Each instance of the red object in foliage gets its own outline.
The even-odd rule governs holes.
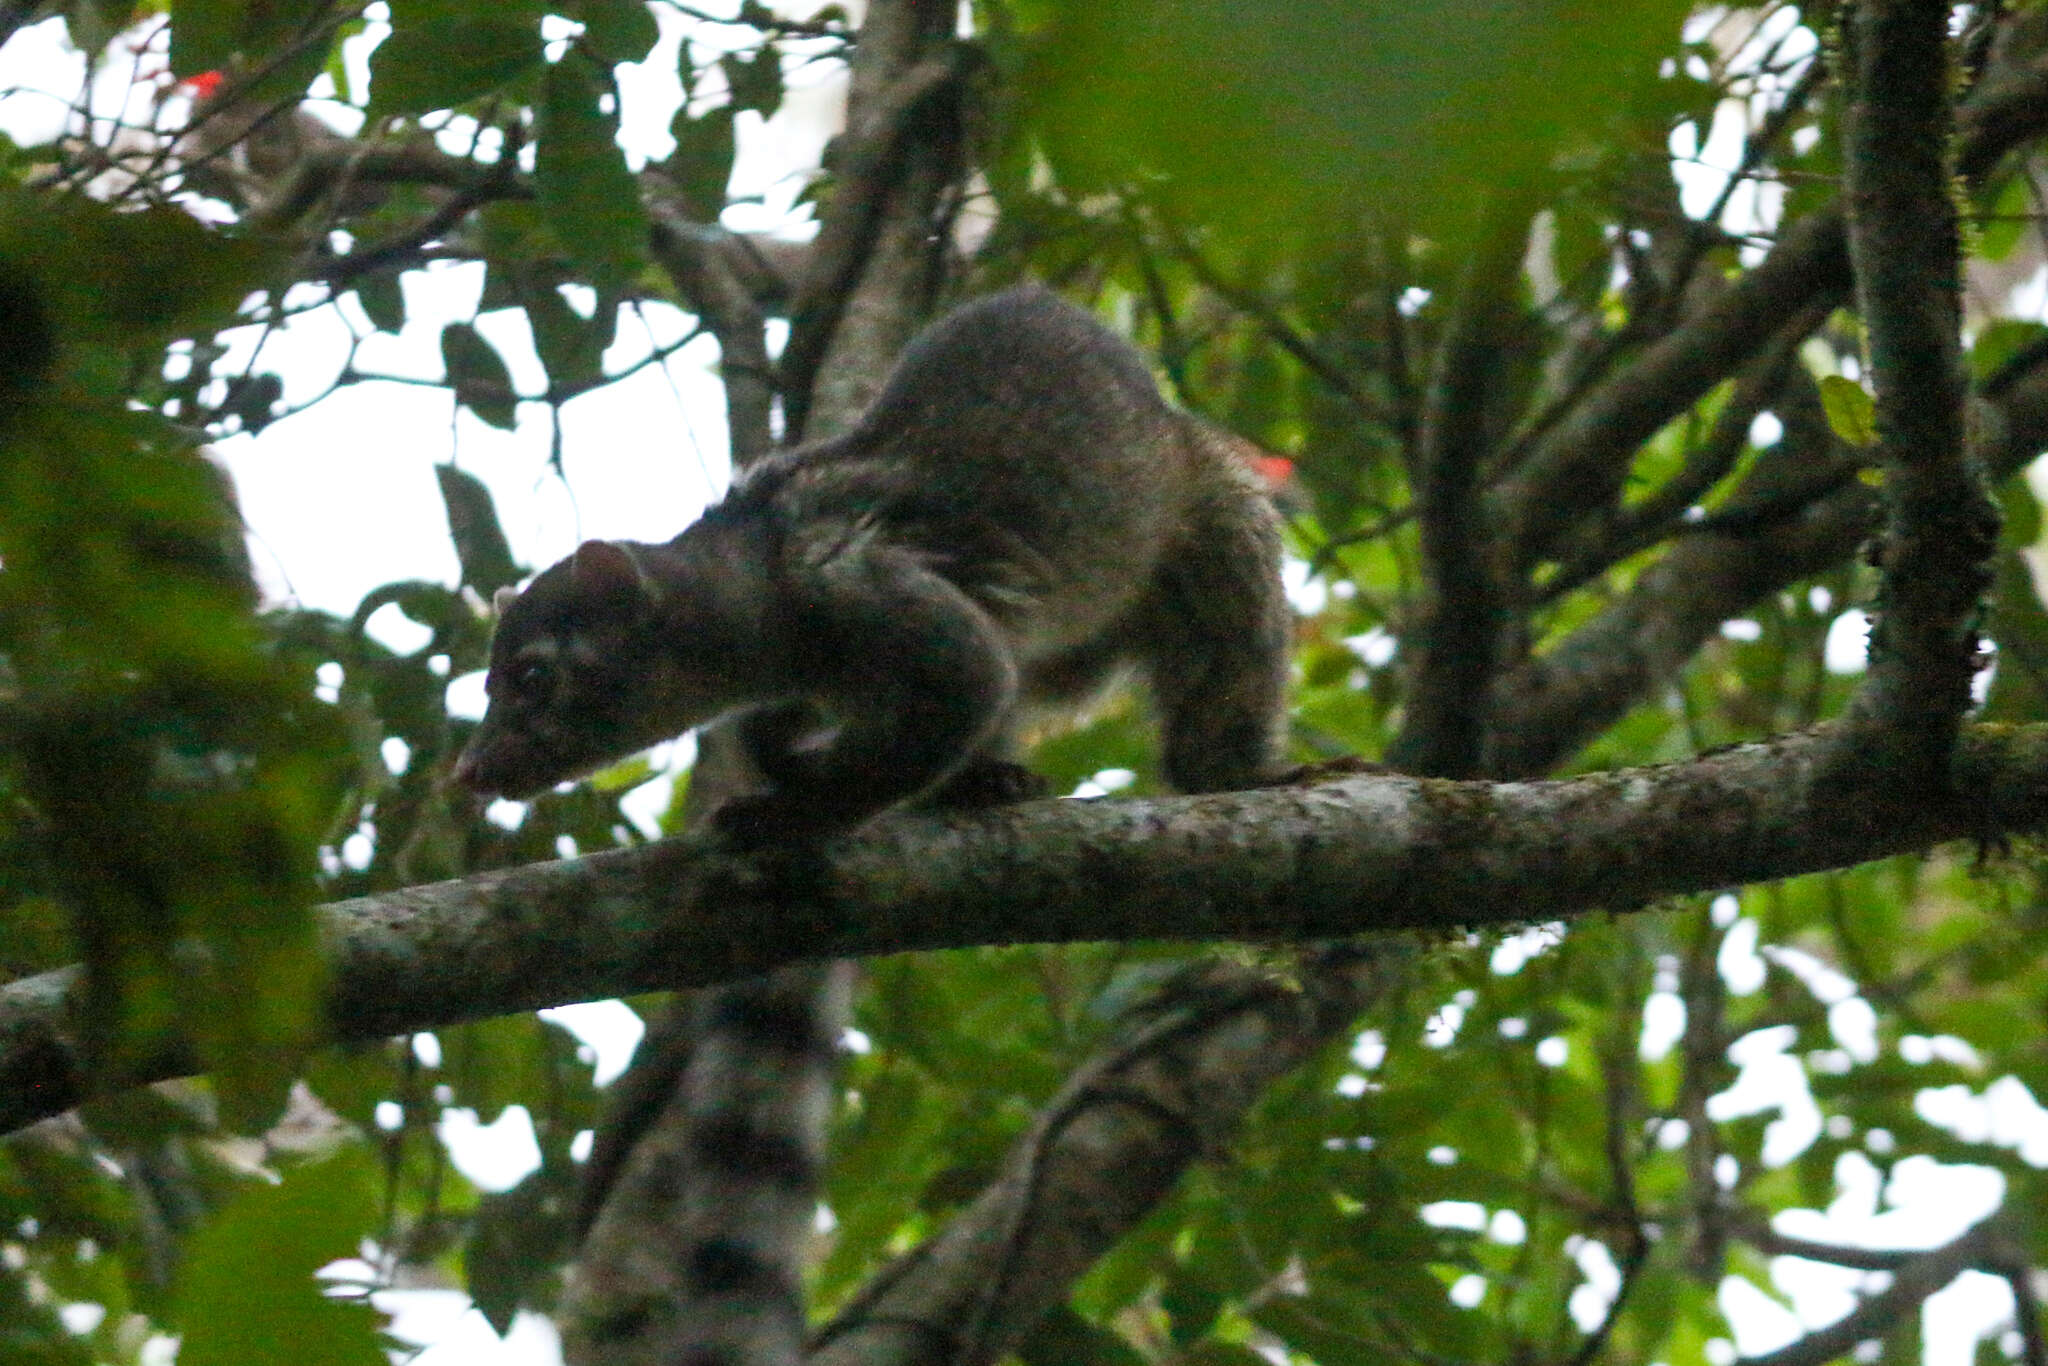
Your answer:
[[[182,83],[191,90],[195,98],[204,99],[213,95],[224,80],[224,73],[218,70],[210,70],[190,76]]]
[[[1270,455],[1261,455],[1254,458],[1253,464],[1270,487],[1277,490],[1289,485],[1294,475],[1294,462],[1289,458]]]

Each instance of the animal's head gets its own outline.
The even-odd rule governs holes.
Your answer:
[[[592,540],[541,574],[521,593],[501,589],[487,678],[488,710],[455,766],[454,781],[481,794],[525,798],[625,757],[717,715],[702,693],[682,680],[666,594],[647,571],[646,556],[656,547]]]

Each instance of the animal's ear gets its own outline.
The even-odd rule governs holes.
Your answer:
[[[510,606],[519,596],[519,591],[513,586],[502,586],[496,590],[491,601],[491,612],[495,619],[502,620]]]
[[[571,580],[576,589],[605,601],[624,604],[653,602],[654,594],[631,550],[621,543],[602,540],[589,540],[580,545],[571,560]]]

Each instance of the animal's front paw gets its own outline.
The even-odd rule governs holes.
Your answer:
[[[711,826],[728,844],[741,849],[750,849],[814,837],[822,832],[819,823],[777,792],[741,796],[728,800],[717,808],[711,818]]]
[[[986,808],[1042,798],[1050,794],[1050,784],[1041,776],[1021,764],[994,759],[975,759],[933,791],[925,803],[936,808]]]

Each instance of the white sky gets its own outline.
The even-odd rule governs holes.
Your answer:
[[[501,432],[454,410],[446,391],[393,383],[357,384],[253,437],[232,437],[215,448],[235,475],[267,589],[307,605],[346,615],[370,588],[404,577],[452,582],[456,568],[431,467],[450,459],[491,487],[516,556],[533,568],[553,562],[586,536],[667,540],[713,498],[725,479],[725,434],[714,344],[700,339],[659,367],[570,403],[562,411],[565,484],[548,466],[550,434],[544,405],[521,404],[517,431]],[[1946,1240],[1997,1205],[2004,1181],[1991,1169],[1908,1160],[1885,1190],[1871,1161],[1851,1155],[1837,1166],[1838,1197],[1826,1211],[1792,1211],[1777,1222],[1786,1234],[1854,1244],[1927,1247]],[[728,213],[729,226],[804,236],[811,226],[790,204],[839,120],[844,84],[828,66],[792,69],[789,99],[773,121],[742,115],[735,192],[763,197]],[[380,1296],[404,1337],[433,1344],[416,1359],[422,1366],[538,1366],[560,1360],[551,1325],[529,1314],[502,1343],[458,1292],[404,1291]],[[1767,1351],[1847,1312],[1865,1275],[1782,1258],[1771,1263],[1774,1286],[1790,1306],[1731,1276],[1720,1292],[1737,1340],[1719,1345],[1720,1360]],[[1771,1159],[1787,1160],[1819,1137],[1821,1118],[1782,1031],[1765,1031],[1737,1045],[1738,1081],[1716,1101],[1716,1117],[1777,1110],[1766,1141]],[[482,268],[457,266],[404,276],[409,323],[402,335],[375,337],[356,357],[363,370],[437,380],[441,326],[474,317]],[[1987,1078],[1977,1093],[1955,1086],[1923,1095],[1922,1114],[1965,1135],[2015,1146],[2031,1165],[2048,1165],[2048,1116],[2016,1080]],[[261,343],[263,366],[284,376],[288,404],[317,394],[340,367],[350,333],[370,330],[352,302],[296,319]],[[646,64],[621,69],[623,145],[641,156],[666,153],[681,21],[657,7],[664,38]],[[1928,1302],[1923,1320],[1929,1364],[1963,1366],[1982,1332],[2011,1317],[2004,1283],[1972,1274]],[[441,1131],[459,1166],[482,1187],[506,1189],[538,1161],[529,1117],[516,1107],[488,1130],[453,1114]],[[1671,137],[1684,204],[1697,215],[1713,203],[1737,161],[1750,109],[1729,101],[1704,136],[1689,124]],[[55,19],[19,34],[0,54],[0,87],[37,87],[69,97],[84,68]],[[616,1074],[638,1038],[638,1022],[616,1002],[551,1012],[594,1048],[603,1081]],[[1866,1058],[1872,1013],[1843,980],[1812,961],[1795,969],[1828,1007],[1843,1055]],[[658,304],[623,319],[606,370],[621,370],[683,334],[688,317]],[[503,313],[477,320],[524,392],[538,392],[544,380],[522,318]],[[27,144],[56,134],[64,105],[32,95],[0,97],[0,130]],[[1753,925],[1738,924],[1734,899],[1723,898],[1722,923],[1736,925],[1720,968],[1733,991],[1754,992],[1763,982]],[[1595,1318],[1612,1292],[1613,1259],[1589,1244],[1573,1312]],[[1779,198],[1770,187],[1733,194],[1725,222],[1737,232],[1773,227]],[[1645,1055],[1666,1050],[1683,1024],[1683,1006],[1666,990],[1645,1010]],[[1430,1217],[1518,1241],[1513,1213],[1447,1203]],[[1831,670],[1860,668],[1862,633],[1848,616],[1827,650]],[[390,645],[411,649],[421,640],[388,610],[373,625]],[[1519,939],[1504,946],[1495,970],[1514,972],[1544,943]],[[666,782],[637,794],[642,819],[666,803]],[[451,696],[473,713],[480,701],[474,679],[454,681]],[[375,29],[348,52],[359,90]],[[1459,1284],[1452,1295],[1462,1303],[1484,1288]],[[257,340],[253,328],[237,338],[245,354]],[[718,33],[707,25],[694,32],[701,47]],[[1920,1040],[1926,1058],[1947,1046]]]

